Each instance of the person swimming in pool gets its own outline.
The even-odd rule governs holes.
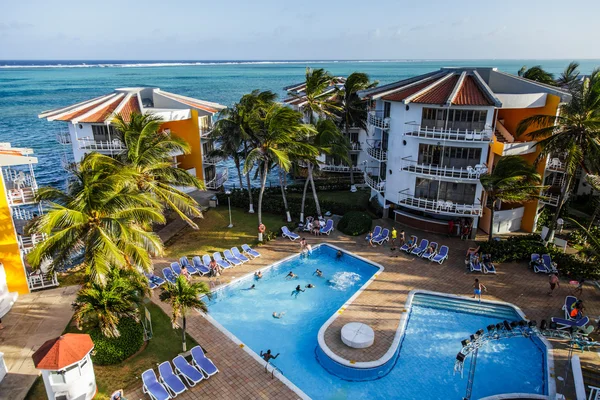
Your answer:
[[[311,283],[308,284],[304,287],[307,288],[313,288],[316,286]]]
[[[273,312],[272,316],[277,319],[281,319],[284,316],[285,312],[276,313],[278,312]]]
[[[343,256],[343,254],[341,250],[338,250],[336,254],[336,261],[337,261],[341,260],[342,256]]]
[[[252,290],[256,289],[256,285],[254,284],[252,284],[249,288],[243,289],[241,290]]]
[[[317,269],[316,270],[313,274],[313,275],[317,275],[318,277],[322,277],[323,273],[321,270]]]
[[[297,275],[292,272],[294,271],[290,271],[286,276],[285,278],[289,280],[290,279],[294,279],[299,277]]]
[[[293,297],[295,294],[296,298],[300,292],[304,292],[306,291],[302,289],[300,285],[299,284],[291,294]]]
[[[255,273],[254,275],[255,279],[261,279],[263,276],[261,271],[260,270],[256,272]]]
[[[260,354],[260,356],[268,363],[272,359],[276,359],[279,355],[281,353],[277,353],[277,355],[273,356],[270,349],[268,349],[265,354],[261,349]]]

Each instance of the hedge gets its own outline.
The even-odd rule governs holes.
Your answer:
[[[345,214],[339,222],[337,228],[337,229],[346,234],[352,236],[357,236],[363,234],[367,232],[371,229],[372,221],[371,217],[367,214],[363,212],[357,211],[352,211]]]
[[[285,208],[281,194],[280,188],[266,188],[263,198],[262,211],[275,214],[283,214]],[[349,211],[364,211],[364,207],[358,204],[350,204],[324,200],[320,200],[320,204],[322,212],[330,211],[332,214],[342,215]],[[247,208],[248,204],[248,197],[247,190],[235,189],[231,191],[231,206],[242,208]],[[288,197],[287,200],[290,213],[294,218],[298,218],[300,213],[302,199],[297,197]],[[305,216],[316,216],[316,207],[313,200],[312,193],[307,193],[305,205]],[[220,204],[227,204],[227,195],[218,192],[217,196]],[[259,189],[253,189],[253,198],[256,207],[258,197]],[[287,192],[290,192],[290,185]]]
[[[114,338],[107,338],[98,330],[89,332],[95,346],[92,355],[93,363],[99,365],[112,365],[117,364],[134,354],[140,349],[143,343],[143,328],[141,324],[130,318],[122,318],[117,326],[121,336]]]
[[[544,246],[539,235],[533,234],[524,236],[514,236],[510,237],[505,240],[488,242],[478,242],[481,252],[491,254],[494,261],[501,263],[503,262],[522,261],[530,261],[531,254],[535,253],[540,254],[550,254],[553,260],[558,266],[559,273],[564,276],[574,279],[596,279],[600,278],[600,266],[585,262],[574,255],[564,253],[559,249],[552,247],[549,248]]]

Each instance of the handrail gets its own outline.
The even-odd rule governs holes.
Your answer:
[[[443,166],[443,167],[430,164],[419,164],[417,161],[404,159],[401,164],[401,169],[408,172],[436,177],[442,177],[467,180],[479,180],[482,175],[488,173],[488,168],[483,165],[468,166],[464,168],[463,167],[459,168]]]
[[[370,175],[365,171],[364,174],[364,179],[366,184],[374,190],[381,192],[385,191],[385,184],[386,184],[385,180],[382,180],[378,177],[374,178],[374,177]]]
[[[27,173],[21,170],[17,170],[10,168],[5,168],[3,169],[5,180],[11,184],[11,189],[15,188],[17,189],[28,188],[37,189],[38,187],[35,178],[31,173]]]
[[[411,123],[407,123],[406,125],[415,127],[412,129],[409,128],[404,134],[406,136],[410,136],[422,138],[457,141],[478,142],[490,142],[492,139],[492,132],[488,129],[478,131],[476,130],[467,130],[438,128],[424,127],[419,124]]]
[[[64,145],[70,145],[71,143],[71,139],[70,135],[68,131],[60,130],[62,131],[57,132],[56,135],[56,139],[59,144]]]
[[[549,192],[547,192],[542,193],[541,203],[556,207],[558,206],[558,202],[560,197],[560,195],[556,195],[548,193]]]
[[[367,121],[369,125],[382,129],[389,129],[390,125],[390,118],[388,117],[384,118],[383,116],[383,112],[381,111],[369,111]]]
[[[221,172],[217,172],[214,178],[209,181],[205,183],[206,188],[215,190],[218,189],[224,185],[224,184],[228,179],[228,169],[224,168]]]
[[[476,215],[481,216],[482,212],[482,205],[477,203],[473,204],[458,204],[450,201],[438,200],[432,200],[418,197],[400,192],[398,198],[398,203],[405,206],[421,210],[426,210],[435,213],[450,215]]]
[[[42,242],[47,239],[47,235],[43,233],[36,233],[30,236],[25,236],[19,235],[18,240],[19,246],[24,254],[28,254],[37,244]]]
[[[221,157],[211,157],[207,155],[203,155],[203,163],[209,165],[215,165],[219,162],[223,160],[223,158]]]
[[[79,149],[88,150],[107,150],[111,151],[118,150],[126,150],[127,148],[125,144],[120,140],[115,138],[110,141],[98,141],[94,139],[88,138],[78,138],[78,145]]]
[[[514,137],[504,126],[500,121],[496,121],[496,130],[504,139],[507,143],[511,143],[515,142],[515,138]]]
[[[330,172],[350,172],[350,167],[346,165],[324,164],[319,164],[319,168],[321,171]],[[359,167],[355,166],[352,167],[353,172],[362,172],[362,171]]]
[[[11,189],[7,191],[7,196],[8,202],[10,206],[30,204],[37,203],[35,198],[36,194],[36,190],[31,187],[27,187],[20,189]]]

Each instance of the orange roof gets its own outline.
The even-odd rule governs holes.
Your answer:
[[[119,105],[121,102],[116,100],[111,103],[96,111],[96,112],[81,120],[78,122],[99,123],[103,123],[113,112]]]
[[[445,104],[448,100],[459,79],[459,75],[453,75],[424,93],[412,100],[416,103],[433,104]]]
[[[59,118],[57,118],[57,120],[62,121],[69,121],[88,112],[97,107],[98,107],[98,104],[95,104],[88,106],[81,109],[77,111],[74,111]]]
[[[53,370],[59,370],[76,363],[84,358],[94,347],[91,337],[87,334],[83,334],[67,333],[57,338],[46,341],[32,356],[36,369]]]
[[[430,80],[424,82],[390,94],[383,97],[383,100],[396,101],[401,101],[419,91],[423,89],[433,82]]]
[[[485,94],[472,76],[468,75],[463,82],[458,92],[454,98],[452,103],[458,105],[479,105],[486,106],[494,104]]]
[[[122,118],[126,121],[129,121],[132,113],[140,113],[140,109],[137,97],[138,96],[134,95],[125,103],[123,107],[120,111],[119,114],[124,117]]]

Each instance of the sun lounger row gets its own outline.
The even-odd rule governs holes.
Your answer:
[[[417,236],[412,235],[409,240],[409,241],[402,245],[399,250],[404,251],[409,254],[415,255],[422,258],[441,264],[448,258],[448,253],[449,249],[446,245],[439,246],[438,242],[430,242],[426,239],[422,239],[420,243],[417,245],[418,240]]]
[[[543,254],[540,259],[540,255],[534,252],[531,256],[530,266],[532,267],[535,273],[546,273],[548,274],[557,272],[557,268],[555,263],[553,263],[551,258],[549,254]]]
[[[292,241],[294,241],[301,237],[297,234],[289,230],[288,226],[283,226],[282,228],[281,226],[282,236],[286,237]],[[320,228],[320,232],[321,234],[330,235],[332,231],[333,233],[334,227],[334,223],[332,219],[330,219],[326,221],[326,225],[322,228]]]
[[[490,261],[480,260],[478,257],[469,259],[469,267],[471,272],[482,272],[486,274],[496,274],[495,265]]]
[[[197,274],[202,275],[206,275],[211,273],[210,265],[213,259],[218,266],[225,269],[240,265],[260,256],[260,253],[252,249],[248,244],[242,244],[242,253],[236,246],[229,250],[223,251],[224,259],[220,252],[213,253],[212,260],[210,255],[206,254],[201,258],[198,256],[193,257],[191,263],[186,256],[180,258],[179,262],[172,262],[170,267],[162,269],[164,279],[153,274],[146,274],[149,281],[150,289],[154,289],[165,283],[165,280],[174,284],[177,278],[182,272],[182,268],[184,265],[190,275]]]
[[[389,237],[390,231],[386,228],[382,229],[380,226],[376,226],[373,231],[372,233],[372,237],[371,238],[367,237],[366,239],[370,239],[372,243],[376,244],[381,245],[386,242],[389,241]]]
[[[143,392],[148,394],[151,399],[156,400],[167,400],[175,397],[189,389],[184,383],[184,380],[190,388],[203,380],[209,378],[218,372],[217,368],[211,360],[205,356],[204,352],[199,345],[191,349],[192,363],[190,364],[181,354],[172,360],[173,366],[168,360],[162,363],[157,367],[160,377],[158,379],[153,369],[146,370],[142,375],[143,387]]]

